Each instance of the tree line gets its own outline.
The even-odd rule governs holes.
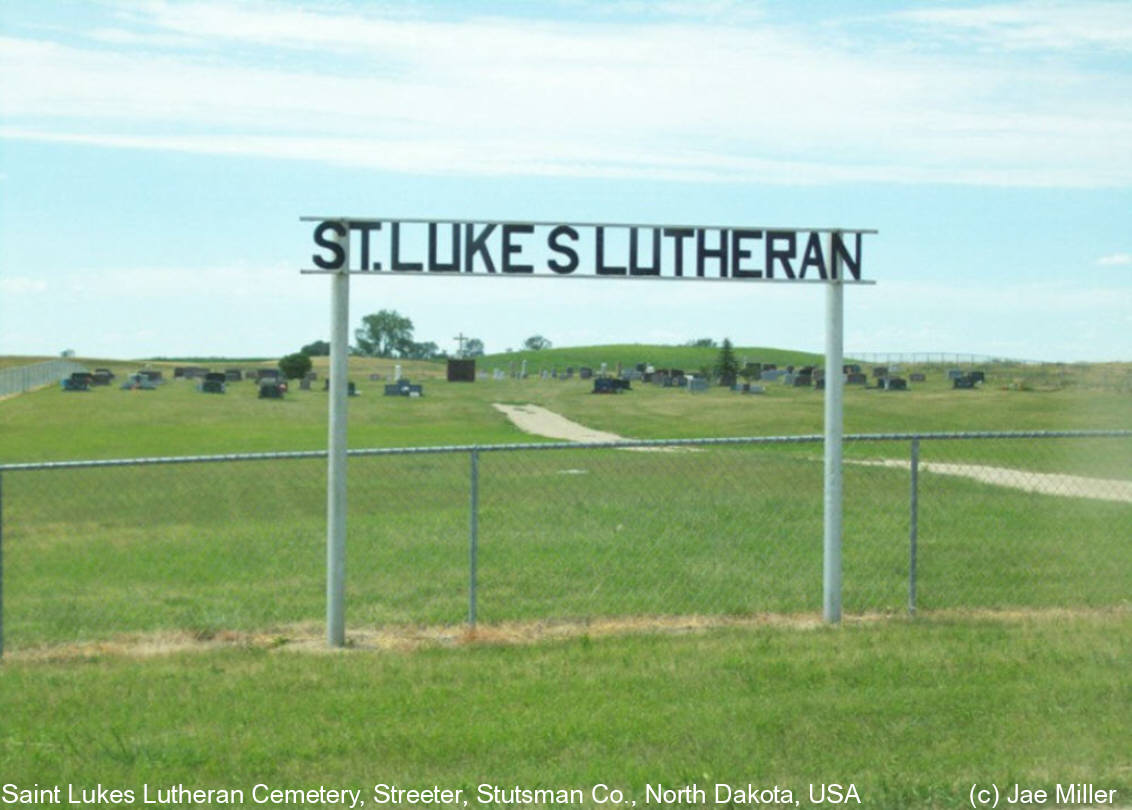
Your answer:
[[[449,354],[432,341],[414,341],[414,324],[411,319],[394,310],[383,310],[362,317],[362,326],[354,331],[354,343],[349,348],[350,355],[413,360],[435,360],[449,358]],[[317,340],[303,346],[300,350],[281,359],[280,366],[288,378],[299,378],[311,370],[311,357],[327,356],[331,353],[329,341]],[[461,339],[461,347],[453,356],[460,358],[475,358],[485,355],[484,343],[480,338],[470,337]],[[524,341],[523,348],[534,351],[551,348],[551,341],[540,335],[534,335]]]

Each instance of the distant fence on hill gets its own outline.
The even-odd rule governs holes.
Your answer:
[[[0,397],[21,393],[47,385],[56,384],[62,379],[77,371],[87,370],[82,364],[67,359],[57,359],[38,363],[0,369]]]
[[[822,436],[784,436],[579,444],[565,443],[353,450],[348,460],[347,627],[579,622],[630,617],[641,625],[762,614],[820,614],[822,591]],[[9,649],[101,640],[141,633],[187,633],[206,640],[227,631],[318,634],[325,616],[326,548],[326,453],[311,452],[0,465],[0,651],[6,634]],[[1019,609],[1128,609],[1132,566],[1132,431],[892,434],[845,436],[843,602],[846,614]]]

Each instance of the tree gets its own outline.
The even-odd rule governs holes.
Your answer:
[[[365,316],[362,320],[363,326],[355,331],[355,339],[358,353],[367,356],[386,357],[403,356],[405,351],[412,343],[413,327],[411,320],[392,310],[382,310],[376,313]]]
[[[468,358],[474,358],[483,356],[485,352],[483,341],[477,338],[469,338],[464,343],[463,357]]]
[[[731,340],[724,338],[716,363],[715,371],[721,385],[731,386],[735,384],[739,371],[739,365],[734,353]]]
[[[281,371],[287,379],[295,379],[304,377],[312,368],[312,362],[310,356],[303,352],[299,352],[287,355],[280,359],[278,364]]]
[[[418,359],[423,360],[434,359],[444,356],[435,342],[430,341],[419,343],[411,341],[402,347],[398,355],[406,359]]]
[[[685,346],[697,348],[716,348],[717,345],[712,338],[700,338],[691,340],[685,343]]]
[[[528,338],[524,341],[523,347],[528,350],[534,351],[538,351],[551,348],[551,341],[540,335],[535,335]]]
[[[300,352],[312,357],[319,356],[329,356],[330,352],[330,346],[329,342],[321,340],[317,340],[309,344],[303,346],[300,350]]]

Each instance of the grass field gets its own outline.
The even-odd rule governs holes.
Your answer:
[[[351,459],[348,627],[395,627],[406,645],[317,655],[301,640],[317,634],[324,601],[325,463],[320,459],[4,473],[3,494],[5,662],[0,667],[0,784],[141,787],[343,786],[371,792],[377,782],[474,790],[479,783],[561,788],[610,784],[643,806],[646,785],[780,784],[807,805],[809,783],[854,783],[865,807],[957,807],[975,781],[1040,788],[1080,781],[1120,791],[1118,805],[1132,803],[1132,763],[1127,752],[1132,649],[1132,504],[1027,493],[956,477],[926,475],[921,480],[919,618],[906,619],[908,471],[852,464],[846,467],[845,626],[820,627],[821,444],[714,448],[670,454],[564,450],[480,454],[479,642],[431,629],[460,626],[467,612],[468,455],[458,454]],[[821,393],[775,386],[757,398],[715,389],[701,396],[644,385],[617,397],[593,397],[583,381],[537,380],[446,384],[438,365],[403,363],[405,375],[425,383],[423,399],[384,398],[368,374],[389,374],[393,362],[352,358],[351,373],[363,395],[350,401],[351,446],[411,446],[532,441],[490,406],[493,401],[541,404],[589,426],[636,438],[820,433]],[[3,462],[325,448],[326,394],[317,390],[261,402],[250,383],[233,383],[225,396],[204,396],[183,380],[150,392],[42,390],[0,401]],[[849,390],[846,400],[847,432],[1128,428],[1130,395],[1094,389],[953,391],[937,375],[906,393]],[[924,442],[923,459],[1132,479],[1132,441]],[[906,443],[850,444],[849,459],[908,458]],[[612,347],[609,362],[635,363],[640,347]],[[516,627],[526,643],[500,643],[491,627]],[[162,653],[162,638],[187,638],[189,650]],[[603,620],[633,619],[605,636]]]

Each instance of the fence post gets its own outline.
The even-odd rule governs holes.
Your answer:
[[[908,608],[910,615],[915,615],[917,598],[916,590],[917,586],[917,551],[918,529],[918,478],[919,456],[919,437],[911,439],[910,471],[909,575]]]
[[[471,628],[475,629],[477,617],[477,567],[478,545],[478,450],[472,449],[470,455],[470,498],[469,521],[469,602],[468,623]]]

